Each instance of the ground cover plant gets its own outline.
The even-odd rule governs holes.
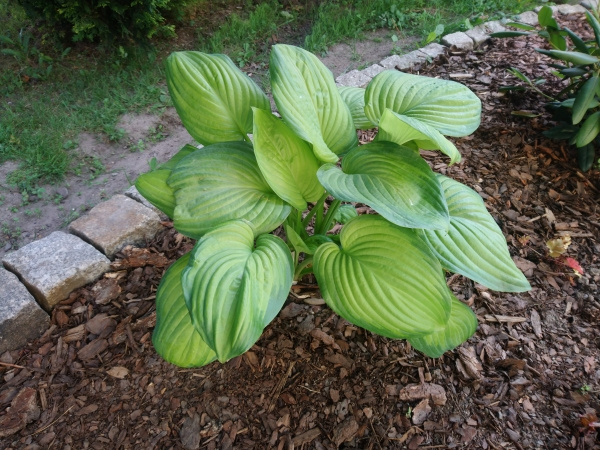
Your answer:
[[[135,186],[148,200],[169,216],[180,233],[199,240],[195,247],[168,270],[157,292],[157,325],[152,339],[156,349],[166,360],[185,367],[203,366],[217,359],[223,363],[249,350],[282,308],[294,281],[313,272],[328,305],[347,321],[389,338],[405,339],[428,356],[436,357],[468,340],[478,323],[471,309],[456,299],[447,288],[442,266],[498,291],[523,292],[530,285],[513,262],[502,234],[477,193],[461,183],[434,173],[419,154],[417,149],[439,150],[458,163],[461,154],[445,136],[467,136],[480,125],[481,102],[469,89],[458,83],[391,71],[379,73],[366,88],[336,88],[332,73],[310,52],[288,45],[275,45],[270,58],[271,89],[281,118],[271,113],[269,99],[227,56],[192,52],[174,52],[167,61],[167,79],[171,96],[185,127],[204,148],[185,147],[166,164],[138,178]],[[375,141],[359,147],[355,129],[378,125],[379,132]],[[357,215],[355,203],[369,205],[378,215]],[[330,232],[335,221],[344,225],[340,234]],[[270,233],[282,225],[286,240]]]
[[[491,34],[493,38],[501,38],[527,36],[533,33],[545,38],[552,49],[535,48],[539,52],[556,60],[554,75],[567,82],[567,86],[556,94],[543,92],[541,86],[547,81],[542,78],[532,80],[517,69],[511,67],[510,72],[525,84],[521,86],[507,86],[503,90],[516,90],[531,89],[549,100],[547,107],[552,111],[558,125],[543,133],[548,137],[567,140],[569,144],[575,146],[578,165],[584,171],[588,171],[595,162],[596,148],[600,142],[598,138],[600,131],[600,60],[597,56],[600,44],[600,23],[597,17],[598,10],[593,14],[588,11],[585,12],[587,22],[593,33],[593,39],[585,40],[567,27],[561,28],[553,17],[553,11],[549,6],[543,6],[538,13],[538,20],[542,30],[538,31],[535,27],[517,22],[511,22],[507,24],[524,31],[508,31]]]

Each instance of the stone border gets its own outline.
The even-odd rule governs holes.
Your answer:
[[[110,270],[110,259],[126,245],[142,245],[153,238],[161,228],[162,214],[142,197],[133,185],[124,195],[119,194],[95,206],[84,216],[71,223],[68,228],[69,234],[58,231],[6,255],[2,260],[5,269],[0,266],[0,353],[18,348],[45,332],[50,324],[49,313],[55,305],[69,296],[71,292],[94,281]],[[467,31],[449,34],[442,38],[442,45],[433,43],[404,55],[393,55],[362,70],[353,70],[338,77],[336,83],[343,86],[364,87],[379,73],[388,69],[406,70],[439,56],[449,47],[464,51],[474,49],[490,39],[490,33],[506,30],[501,21],[492,21]],[[586,9],[579,4],[552,6],[553,10],[563,15],[583,13]],[[519,15],[519,21],[534,25],[538,24],[536,12],[528,11]],[[597,5],[598,0],[584,0],[583,4],[589,7]]]

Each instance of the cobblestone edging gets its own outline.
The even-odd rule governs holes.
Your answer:
[[[0,267],[0,353],[18,348],[41,335],[49,327],[50,321],[48,314],[57,303],[68,297],[71,292],[97,279],[110,270],[110,259],[126,245],[143,245],[161,229],[161,214],[132,187],[123,195],[117,195],[91,209],[89,213],[71,223],[68,228],[68,233],[58,231],[6,255],[2,260],[4,268]],[[479,46],[490,38],[490,33],[506,30],[500,21],[494,21],[476,27],[468,31],[449,34],[442,38],[442,45],[433,43],[404,55],[393,55],[362,70],[353,70],[336,78],[337,85],[365,87],[376,74],[388,69],[406,70],[441,55],[447,46],[462,50],[470,50]],[[561,5],[551,7],[560,14],[570,14],[583,13],[586,9],[580,5]],[[537,13],[530,11],[520,14],[519,20],[533,25],[537,24]],[[597,5],[598,0],[587,0],[587,7]]]

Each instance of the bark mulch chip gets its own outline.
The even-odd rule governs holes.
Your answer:
[[[493,292],[459,275],[450,275],[447,282],[456,296],[476,311],[480,324],[473,339],[436,360],[424,357],[405,342],[378,337],[337,317],[323,302],[313,280],[307,279],[293,288],[286,306],[251,350],[225,364],[214,363],[200,369],[182,369],[164,362],[153,349],[150,336],[156,321],[154,299],[161,276],[172,261],[192,248],[194,243],[167,226],[146,249],[125,248],[103,279],[74,293],[53,311],[51,328],[38,340],[20,349],[0,355],[0,448],[9,449],[168,449],[325,449],[346,448],[366,449],[423,448],[524,449],[600,448],[596,435],[600,410],[600,259],[599,169],[583,173],[577,169],[573,153],[563,142],[547,140],[540,133],[552,125],[539,97],[526,93],[500,95],[498,87],[515,82],[504,69],[514,65],[531,77],[547,76],[550,89],[561,89],[552,79],[550,61],[532,49],[544,44],[534,38],[495,41],[483,50],[467,53],[450,51],[430,64],[415,68],[415,72],[459,81],[468,85],[483,101],[482,125],[474,135],[454,140],[464,159],[453,167],[437,152],[424,152],[431,167],[476,189],[505,234],[513,257],[533,285],[531,291],[520,295]],[[563,258],[548,256],[547,240],[571,241]],[[579,276],[566,264],[565,256],[577,260],[584,272]],[[543,113],[532,119],[510,114],[516,110]],[[367,142],[373,132],[365,132],[359,138]]]

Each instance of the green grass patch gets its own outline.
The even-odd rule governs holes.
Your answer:
[[[243,0],[192,0],[185,16],[179,24],[181,36],[176,40],[157,41],[155,49],[119,47],[112,49],[79,44],[71,49],[53,40],[51,32],[36,28],[13,0],[0,0],[0,97],[0,164],[8,160],[18,161],[21,167],[9,176],[8,182],[27,192],[33,192],[40,183],[60,181],[69,170],[76,173],[78,164],[87,161],[78,154],[77,137],[82,132],[98,133],[105,139],[115,141],[125,137],[116,125],[122,113],[158,110],[169,104],[163,69],[163,59],[170,51],[188,49],[227,53],[241,67],[254,63],[264,72],[270,45],[279,42],[301,45],[314,52],[323,52],[334,43],[357,39],[367,31],[382,27],[389,28],[392,33],[424,38],[441,23],[447,30],[468,27],[467,18],[473,22],[477,17],[499,17],[499,11],[509,14],[532,8],[534,2],[529,0],[346,0],[288,2],[273,0],[255,2]],[[266,80],[264,74],[256,73],[258,83]]]
[[[359,39],[364,32],[380,28],[387,28],[398,33],[402,36],[417,36],[425,39],[441,23],[447,32],[465,30],[481,21],[521,12],[530,9],[539,2],[528,0],[359,0],[342,0],[321,3],[314,13],[314,25],[305,39],[304,47],[313,52],[325,52],[330,45],[349,39]]]

